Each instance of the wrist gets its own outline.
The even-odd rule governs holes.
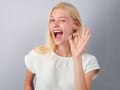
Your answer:
[[[82,55],[78,55],[80,56],[72,56],[74,60],[82,60]]]

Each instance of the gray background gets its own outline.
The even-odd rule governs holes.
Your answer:
[[[0,0],[0,90],[23,90],[24,79],[25,77],[25,72],[26,68],[24,62],[24,56],[34,47],[39,45],[44,44],[46,35],[47,27],[48,16],[51,9],[56,2],[61,1],[61,0],[42,0],[44,1],[36,0]],[[82,21],[82,23],[87,25],[91,29],[92,35],[92,36],[88,44],[88,49],[90,53],[95,55],[97,58],[101,68],[101,72],[97,79],[93,80],[92,90],[120,90],[120,65],[119,67],[120,61],[120,47],[119,49],[120,43],[120,35],[119,37],[120,32],[119,27],[120,29],[120,0],[63,0],[72,3],[79,9],[81,15]]]

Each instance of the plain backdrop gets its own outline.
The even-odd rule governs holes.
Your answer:
[[[92,36],[88,43],[87,48],[88,48],[88,52],[96,56],[100,65],[101,69],[101,72],[97,79],[94,80],[92,86],[92,90],[120,90],[120,56],[120,22],[120,0],[42,0],[0,0],[0,90],[23,90],[24,84],[25,73],[26,67],[24,63],[24,57],[33,47],[44,44],[46,37],[47,29],[49,14],[50,11],[55,4],[60,1],[65,1],[71,3],[76,6],[76,7],[79,11],[81,16],[82,23],[87,25],[88,28],[89,26],[92,34]]]

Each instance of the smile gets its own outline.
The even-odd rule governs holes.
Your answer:
[[[56,38],[60,38],[63,34],[63,32],[61,31],[56,30],[52,33],[54,33],[54,37]]]

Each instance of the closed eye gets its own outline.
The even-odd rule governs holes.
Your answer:
[[[55,20],[54,19],[50,19],[49,22],[54,22]]]
[[[66,20],[62,19],[63,20],[59,20],[62,22],[66,22]]]

